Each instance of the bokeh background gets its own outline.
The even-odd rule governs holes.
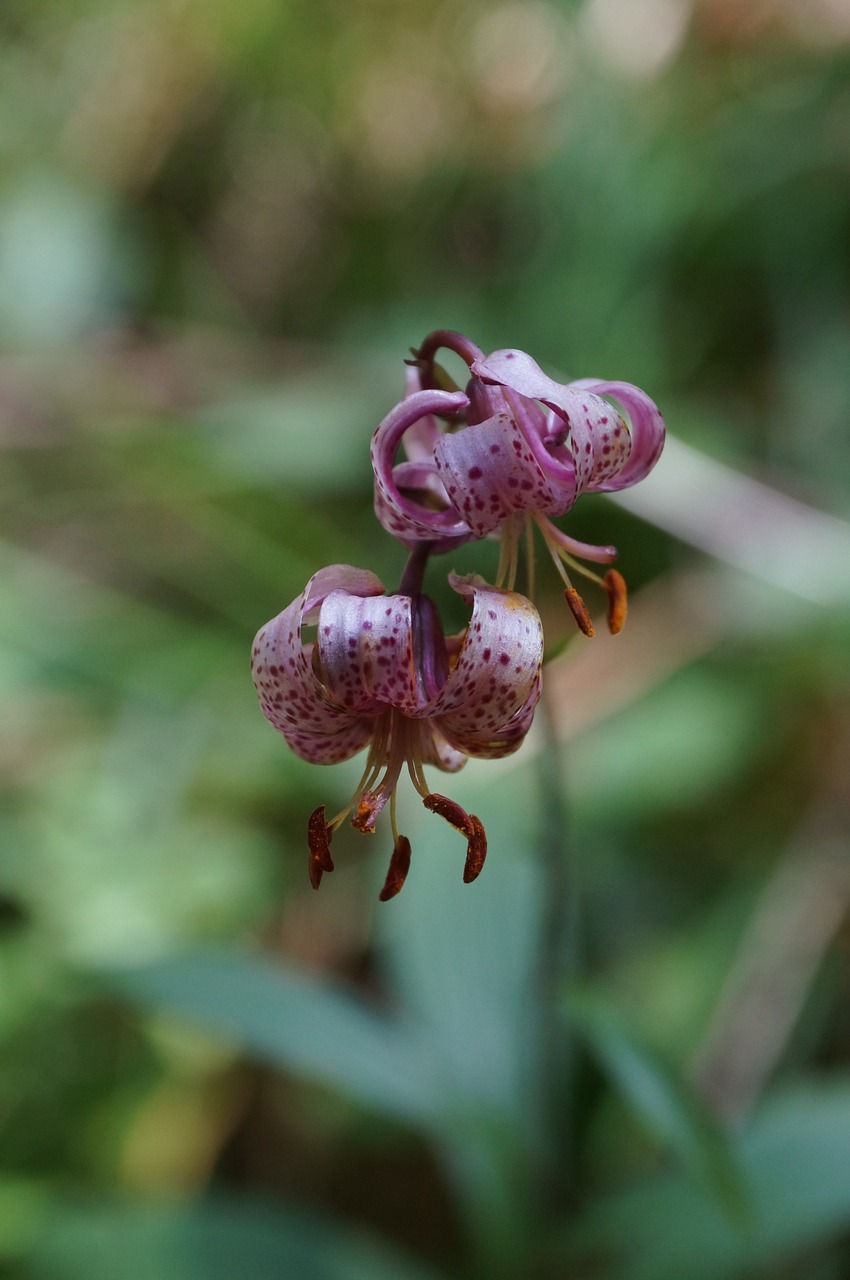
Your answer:
[[[577,1278],[771,1277],[840,1280],[850,1274],[850,1039],[847,943],[850,728],[850,2],[843,0],[391,0],[5,0],[0,11],[0,798],[0,1275],[58,1280]],[[622,636],[573,637],[554,575],[538,575],[550,646],[546,711],[519,756],[497,765],[469,765],[451,791],[489,826],[491,854],[480,881],[462,886],[460,841],[402,793],[400,822],[414,843],[414,868],[400,898],[378,906],[389,835],[336,837],[337,871],[315,895],[306,881],[305,815],[344,803],[358,768],[302,765],[260,716],[247,670],[250,638],[325,562],[361,563],[396,585],[404,556],[372,519],[368,436],[400,394],[406,350],[442,327],[463,329],[485,349],[521,346],[555,375],[631,379],[659,401],[674,438],[652,478],[621,502],[585,497],[567,521],[576,536],[619,545],[633,610]],[[492,544],[434,566],[429,587],[458,627],[443,569],[495,571]]]

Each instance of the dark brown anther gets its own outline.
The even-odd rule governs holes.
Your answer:
[[[407,837],[400,835],[395,843],[388,871],[384,885],[379,895],[379,900],[383,902],[388,901],[399,893],[405,882],[409,870],[411,858],[411,846]]]
[[[616,636],[622,629],[626,620],[628,606],[626,582],[617,570],[611,569],[605,575],[603,581],[608,597],[608,605],[607,620],[610,633]]]
[[[487,839],[485,830],[481,821],[477,816],[470,814],[469,819],[470,831],[468,835],[468,845],[463,877],[464,883],[470,883],[477,878],[483,867],[487,852]]]
[[[467,838],[467,852],[463,876],[464,883],[470,883],[477,878],[483,867],[487,852],[487,841],[485,829],[481,821],[477,816],[469,814],[456,802],[437,793],[431,793],[422,800],[426,808],[442,817]]]
[[[574,587],[568,587],[565,591],[565,598],[579,628],[586,636],[592,637],[596,634],[590,615],[584,602]]]
[[[330,844],[333,831],[325,822],[325,806],[320,806],[309,816],[307,835],[310,855],[309,862],[309,874],[311,883],[314,889],[318,890],[323,874],[334,870],[334,865],[330,852]]]
[[[465,836],[470,837],[470,818],[466,811],[458,804],[449,798],[437,793],[430,793],[422,800],[426,808],[442,817]]]

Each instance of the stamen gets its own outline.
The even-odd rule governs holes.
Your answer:
[[[411,847],[408,838],[402,835],[397,835],[388,871],[384,885],[379,895],[379,900],[383,902],[387,901],[399,893],[405,882],[409,870],[411,858]]]
[[[422,758],[424,749],[423,732],[425,727],[417,721],[409,721],[406,726],[407,732],[407,749],[406,758],[408,773],[415,789],[423,798],[429,794],[430,789],[425,776]]]
[[[347,804],[328,824],[330,830],[336,830],[347,818],[355,804],[361,802],[360,798],[374,787],[381,770],[386,763],[389,728],[389,717],[382,717],[377,723],[364,770]]]
[[[468,837],[469,833],[469,815],[458,803],[445,796],[431,792],[423,800],[424,805],[428,810],[437,814],[447,821],[457,830]]]
[[[625,580],[617,570],[609,569],[602,578],[579,561],[571,551],[601,563],[608,563],[618,555],[614,547],[595,547],[578,542],[565,535],[543,516],[536,512],[534,516],[557,570],[566,586],[565,597],[579,627],[585,635],[592,637],[595,633],[591,618],[582,598],[572,585],[565,566],[581,574],[604,589],[608,598],[608,628],[612,635],[618,634],[625,624],[627,612],[627,592]]]
[[[556,546],[560,552],[566,552],[572,564],[576,568],[576,560],[586,560],[602,564],[610,564],[618,558],[617,548],[610,545],[600,545],[585,543],[566,534],[539,512],[534,512],[534,518],[549,549],[554,554]]]
[[[415,789],[424,799],[429,793],[429,789],[427,781],[425,777],[421,760],[418,757],[412,756],[408,758],[408,772]]]
[[[390,798],[390,815],[391,827],[395,844],[400,840],[400,835],[397,824],[397,789],[394,789]]]
[[[389,797],[384,784],[375,790],[365,790],[362,794],[356,811],[351,820],[351,824],[355,829],[364,834],[373,834],[377,820]]]
[[[325,821],[325,809],[322,804],[309,816],[307,835],[310,854],[309,867],[310,880],[314,889],[318,890],[323,874],[334,870],[334,865],[330,852],[330,846],[333,830]]]
[[[510,554],[509,546],[512,529],[512,518],[508,517],[501,527],[499,559],[495,584],[498,589],[504,587],[507,578]]]
[[[431,793],[422,800],[426,808],[442,817],[467,838],[467,852],[463,876],[464,883],[471,883],[481,872],[487,854],[487,841],[485,829],[479,818],[466,812],[458,803],[437,793]]]
[[[468,843],[466,860],[463,875],[463,883],[470,883],[477,878],[483,867],[487,852],[487,841],[486,834],[483,824],[477,816],[470,814],[469,819],[471,830],[468,836]]]
[[[535,554],[534,521],[526,516],[525,523],[526,545],[526,593],[531,600],[535,597]]]
[[[574,587],[568,586],[564,593],[566,601],[581,631],[587,636],[591,638],[595,636],[595,630],[588,610],[580,595]]]
[[[373,759],[373,767],[369,774],[367,785],[363,790],[351,823],[359,832],[370,834],[374,832],[375,824],[381,812],[394,793],[401,769],[407,757],[407,738],[405,718],[393,711],[379,721],[381,727],[380,740],[376,739],[369,757]],[[385,770],[379,785],[375,788],[373,785],[380,771],[385,766]]]
[[[519,551],[519,540],[517,528],[517,520],[516,516],[509,517],[510,533],[510,557],[507,582],[507,589],[513,592],[515,588],[518,567]]]
[[[616,636],[622,629],[626,620],[628,606],[626,582],[618,571],[611,569],[604,575],[603,583],[608,595],[608,607],[607,620],[610,633]]]

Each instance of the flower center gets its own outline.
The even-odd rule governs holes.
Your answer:
[[[391,707],[377,718],[365,768],[347,806],[331,820],[326,822],[324,806],[317,807],[308,820],[309,867],[311,883],[317,890],[324,873],[334,869],[330,846],[333,835],[354,810],[351,825],[364,834],[372,834],[381,813],[389,801],[394,847],[387,876],[379,897],[382,902],[394,897],[402,888],[409,869],[411,854],[410,842],[398,829],[396,814],[396,792],[398,780],[405,764],[415,789],[420,795],[426,808],[444,818],[467,839],[467,852],[463,876],[465,884],[472,882],[482,870],[487,850],[486,834],[480,819],[466,812],[459,804],[429,789],[424,772],[431,732],[427,722],[414,719]]]

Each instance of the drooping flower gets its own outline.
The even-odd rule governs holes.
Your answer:
[[[469,539],[498,533],[503,543],[498,582],[514,586],[520,535],[537,527],[565,583],[567,599],[583,631],[593,634],[588,612],[567,575],[566,565],[599,582],[608,593],[610,630],[619,631],[625,616],[625,583],[614,569],[601,579],[580,563],[587,560],[609,565],[618,557],[615,547],[584,544],[558,530],[550,518],[565,515],[584,492],[608,492],[632,486],[649,474],[661,454],[665,436],[664,422],[653,401],[634,384],[586,379],[561,385],[546,375],[529,355],[517,350],[499,350],[487,356],[462,335],[441,331],[429,336],[413,357],[418,379],[376,430],[372,444],[376,514],[385,528],[410,546],[420,539],[435,540],[440,551]],[[465,392],[443,389],[434,357],[441,346],[452,349],[466,361],[472,375]],[[413,432],[415,455],[397,464],[396,452]]]
[[[472,608],[470,621],[462,634],[445,638],[434,603],[419,591],[388,594],[374,573],[345,565],[333,565],[312,576],[301,596],[259,631],[253,647],[252,673],[264,714],[303,760],[325,764],[340,762],[369,747],[364,772],[346,808],[326,822],[324,805],[314,811],[307,823],[311,881],[317,889],[324,872],[334,870],[329,846],[334,832],[349,816],[357,831],[372,833],[381,811],[389,805],[395,847],[381,897],[384,901],[401,890],[410,862],[410,841],[399,833],[396,817],[396,785],[405,767],[425,806],[455,826],[468,840],[463,880],[470,882],[479,874],[486,854],[486,835],[481,821],[450,799],[429,789],[424,772],[426,764],[455,773],[469,757],[496,758],[515,752],[528,731],[539,696],[543,643],[540,619],[533,605],[519,594],[490,587],[477,578],[449,577],[452,586]],[[315,625],[315,640],[304,639],[304,629]]]

